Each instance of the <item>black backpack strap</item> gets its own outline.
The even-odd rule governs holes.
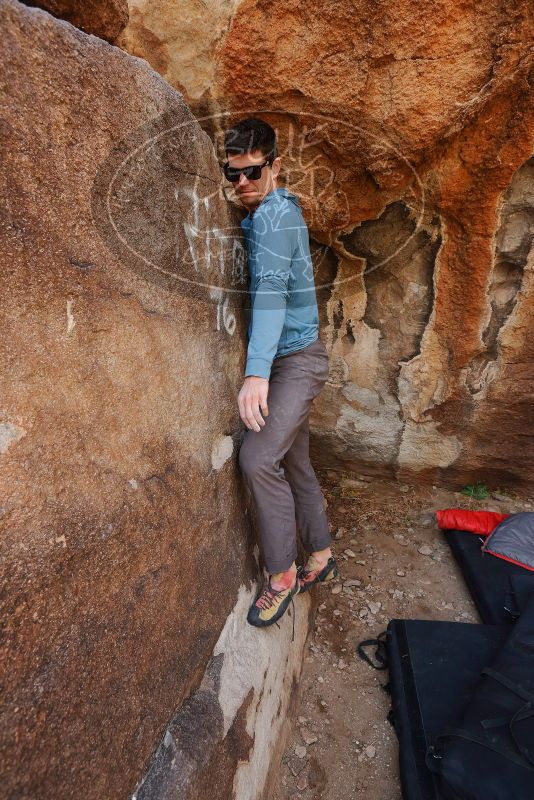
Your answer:
[[[486,667],[481,670],[481,674],[485,674],[492,678],[503,685],[511,691],[523,699],[528,702],[534,702],[534,694],[529,692],[521,686],[511,680],[506,676],[490,667]]]
[[[359,643],[356,651],[359,657],[376,670],[384,670],[388,668],[386,641],[387,635],[387,631],[382,631],[376,639],[371,639],[365,640]],[[365,648],[372,647],[376,648],[374,655],[374,662],[365,651]]]
[[[519,766],[534,772],[534,765],[527,763],[523,757],[512,752],[492,744],[485,739],[465,730],[451,727],[445,730],[440,736],[436,737],[435,744],[429,747],[427,751],[425,760],[428,768],[433,772],[439,772],[439,767],[437,761],[444,757],[444,752],[439,746],[445,739],[452,738],[461,738],[486,748],[506,758]]]
[[[515,713],[509,725],[509,730],[515,745],[524,758],[526,758],[529,763],[534,766],[534,754],[522,742],[515,730],[515,724],[521,722],[534,716],[534,703],[530,701]]]

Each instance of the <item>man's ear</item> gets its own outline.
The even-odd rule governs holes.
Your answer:
[[[272,166],[272,170],[273,176],[275,179],[278,175],[280,171],[281,167],[281,157],[279,156],[273,160]]]

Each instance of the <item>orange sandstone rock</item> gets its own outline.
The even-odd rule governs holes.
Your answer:
[[[147,59],[182,92],[221,155],[222,132],[233,119],[257,114],[271,123],[279,134],[285,183],[300,196],[312,235],[323,333],[331,354],[331,381],[317,401],[313,419],[315,461],[321,464],[457,484],[478,479],[500,484],[530,483],[534,476],[534,449],[532,439],[532,329],[529,244],[532,240],[532,155],[534,150],[533,19],[529,0],[436,5],[428,2],[376,6],[366,0],[348,3],[258,1],[206,5],[207,29],[188,22],[189,6],[177,7],[162,0],[130,0],[130,22],[121,41],[128,50]],[[517,241],[512,257],[500,248],[502,239]]]

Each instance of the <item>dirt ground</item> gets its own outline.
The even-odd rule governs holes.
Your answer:
[[[327,512],[335,542],[334,552],[342,573],[336,581],[316,587],[320,600],[314,631],[308,639],[297,704],[279,774],[279,780],[269,800],[401,800],[397,743],[394,730],[387,720],[391,700],[383,687],[388,682],[388,671],[375,671],[357,656],[356,647],[360,641],[378,636],[392,618],[413,618],[471,622],[480,621],[449,548],[434,521],[432,512],[441,508],[465,508],[512,512],[530,510],[534,505],[526,497],[499,490],[482,502],[440,487],[404,484],[329,472],[317,473],[328,504]]]

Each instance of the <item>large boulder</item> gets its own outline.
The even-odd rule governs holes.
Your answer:
[[[139,786],[139,796],[209,798],[217,780],[228,797],[235,780],[239,797],[258,798],[269,779],[270,755],[276,758],[308,628],[309,597],[297,598],[294,643],[290,617],[266,633],[246,625],[246,612],[257,588],[258,566],[249,504],[236,460],[242,431],[236,400],[243,376],[246,321],[242,313],[243,253],[238,217],[219,190],[220,173],[211,143],[177,92],[142,62],[42,11],[8,0],[0,0],[2,35],[1,113],[4,142],[0,260],[2,276],[0,454],[1,646],[2,700],[0,736],[3,797],[124,800]]]
[[[314,242],[314,257],[321,301],[322,331],[331,355],[331,379],[316,404],[312,421],[313,457],[323,465],[459,485],[474,479],[500,484],[530,484],[534,477],[534,449],[529,438],[533,368],[531,296],[532,168],[534,121],[532,18],[529,0],[521,0],[512,7],[495,0],[481,4],[407,2],[378,6],[368,0],[300,3],[258,2],[210,3],[207,25],[200,27],[190,4],[173,4],[163,0],[129,0],[130,22],[117,42],[130,52],[145,58],[183,93],[204,128],[220,143],[220,128],[233,119],[256,114],[271,122],[279,133],[286,183],[300,196]],[[512,258],[501,245],[515,238]]]
[[[128,22],[128,5],[127,0],[78,0],[27,0],[26,4],[32,6],[40,8],[47,11],[56,17],[65,20],[86,33],[94,35],[113,43]]]

